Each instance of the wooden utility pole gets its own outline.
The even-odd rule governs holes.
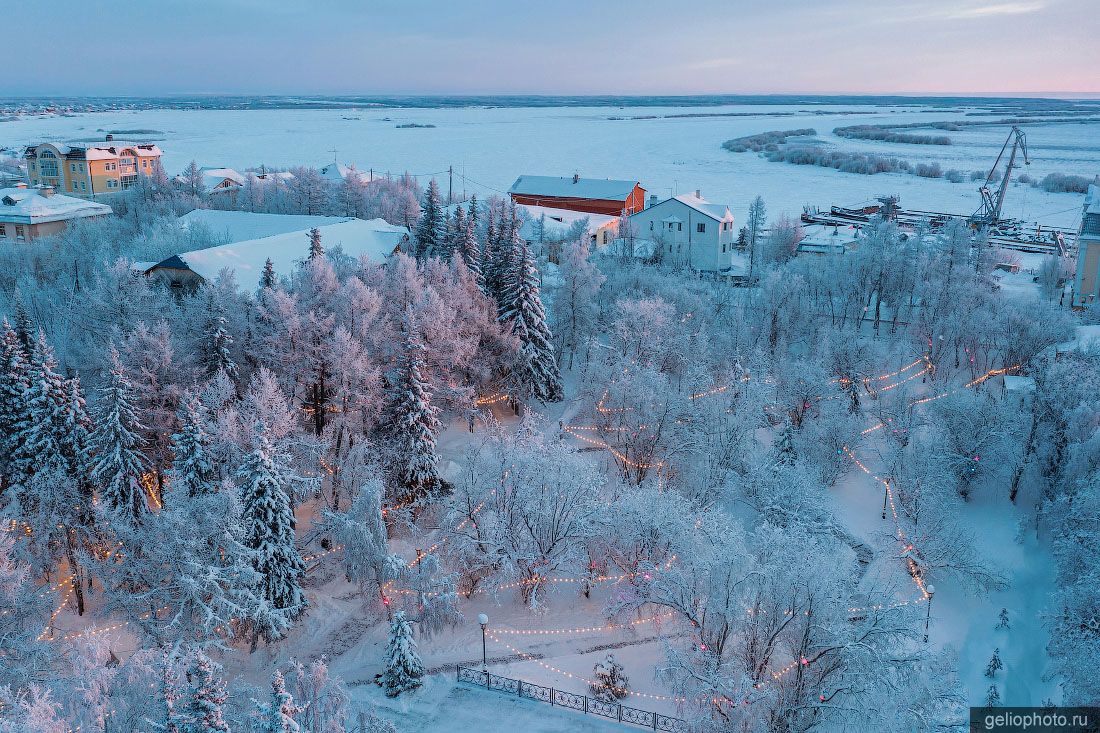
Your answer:
[[[448,169],[449,180],[448,185],[448,193],[447,204],[450,205],[453,201],[453,165],[450,165]]]

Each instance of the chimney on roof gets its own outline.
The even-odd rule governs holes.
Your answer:
[[[649,198],[648,207],[654,207],[658,202],[657,196],[653,194]]]
[[[51,185],[41,185],[38,190],[39,194],[44,197],[50,197],[54,195],[55,191],[54,187]]]
[[[113,134],[109,133],[105,135],[105,141],[109,142],[114,140]]]
[[[17,181],[19,182],[16,182],[14,187],[18,189],[27,189],[28,187],[26,182],[22,181]]]
[[[696,189],[695,193],[695,197],[699,199],[701,199],[702,198],[701,193],[701,189]]]
[[[579,175],[578,173],[574,173],[573,178],[573,183],[576,184],[579,182]]]

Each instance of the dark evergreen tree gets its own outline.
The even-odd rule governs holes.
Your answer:
[[[1003,668],[1003,663],[999,655],[999,648],[996,648],[990,661],[989,662],[985,671],[985,677],[994,678],[997,672]]]
[[[325,256],[325,250],[321,240],[321,234],[318,228],[314,227],[309,230],[309,247],[308,260],[312,261]]]
[[[629,696],[629,681],[624,673],[622,664],[618,663],[613,654],[609,653],[604,662],[600,662],[595,665],[593,670],[594,680],[589,686],[594,697],[598,700],[605,703],[613,703]]]
[[[15,320],[14,329],[18,336],[24,351],[25,356],[30,356],[35,344],[34,327],[21,292],[17,291],[15,299]]]
[[[791,467],[796,463],[797,455],[793,442],[794,428],[791,422],[787,421],[774,446],[775,460],[777,467]]]
[[[301,729],[295,718],[303,711],[303,707],[295,705],[292,695],[287,692],[284,678],[281,672],[275,671],[272,677],[272,699],[270,703],[263,703],[256,701],[257,709],[255,716],[258,725],[256,729],[257,733],[298,733]]]
[[[222,667],[200,651],[194,654],[187,669],[188,693],[184,709],[181,713],[179,729],[180,733],[229,733],[230,728],[224,717],[222,709],[228,698],[221,672]]]
[[[421,260],[438,255],[443,243],[445,233],[444,224],[444,213],[439,194],[438,185],[434,178],[430,181],[425,195],[421,213],[416,230],[416,257]]]
[[[457,248],[461,255],[464,263],[474,276],[478,286],[482,293],[488,294],[483,270],[481,246],[477,238],[473,221],[467,223],[465,230],[462,235]]]
[[[18,427],[27,423],[26,393],[29,386],[29,369],[24,348],[16,332],[5,318],[2,323],[2,336],[0,336],[0,493],[10,484],[15,455],[18,451]]]
[[[204,411],[201,401],[194,394],[186,393],[176,414],[180,425],[179,431],[172,436],[171,450],[173,457],[172,466],[168,473],[170,489],[174,492],[191,497],[215,493],[218,489],[217,475],[212,460],[209,438],[206,433]]]
[[[397,500],[401,503],[428,498],[439,494],[443,488],[438,472],[438,456],[436,448],[436,436],[441,426],[438,416],[438,409],[431,404],[431,386],[421,372],[424,366],[424,349],[414,332],[411,317],[407,315],[405,326],[406,336],[398,371],[388,398],[382,427],[390,453],[388,462],[392,478],[397,487]]]
[[[218,294],[216,290],[209,288],[207,322],[205,332],[205,351],[203,358],[206,374],[211,377],[221,371],[235,381],[238,376],[238,370],[231,350],[234,340],[228,329],[228,322],[223,308],[218,299]]]
[[[90,436],[90,446],[93,456],[91,468],[92,479],[98,487],[105,505],[133,523],[140,523],[147,509],[141,478],[148,465],[141,451],[140,431],[142,427],[132,406],[134,390],[119,360],[117,351],[112,349],[111,366],[106,385],[101,389],[100,415]]]
[[[465,241],[468,224],[465,211],[461,206],[457,206],[454,216],[450,222],[448,242],[447,250],[445,254],[446,259],[449,260],[457,254],[464,256]]]
[[[419,687],[422,683],[424,669],[412,632],[411,626],[402,610],[394,614],[391,625],[385,663],[386,665],[381,678],[381,684],[387,696],[394,697],[403,692]]]
[[[243,544],[254,552],[253,564],[260,577],[258,593],[270,607],[279,611],[289,620],[305,611],[308,604],[301,587],[305,567],[295,545],[295,522],[286,485],[287,481],[274,460],[272,447],[261,426],[257,426],[253,449],[246,457],[238,473],[238,482],[241,488]],[[256,625],[253,630],[253,648],[260,634],[268,641],[278,637],[280,630],[269,624],[264,626]]]
[[[469,200],[467,210],[467,219],[469,226],[473,228],[475,236],[479,236],[480,213],[479,206],[476,194],[472,194]]]
[[[531,396],[543,402],[556,402],[563,399],[562,378],[555,358],[551,332],[547,324],[539,289],[539,274],[526,243],[521,240],[514,261],[512,273],[504,289],[500,321],[508,326],[519,342],[519,353],[511,377],[513,395],[520,398]]]
[[[267,258],[263,268],[260,280],[260,288],[268,290],[274,289],[279,281],[275,272],[273,263],[271,259]],[[311,246],[312,249],[312,241]]]
[[[26,541],[31,555],[46,568],[64,555],[75,580],[73,584],[79,614],[84,610],[84,572],[80,559],[83,551],[96,540],[88,459],[88,419],[78,379],[65,380],[57,372],[56,360],[44,336],[40,334],[27,366],[27,386],[23,400],[23,412],[12,436],[9,475],[15,502],[8,513],[31,531],[17,536]]]

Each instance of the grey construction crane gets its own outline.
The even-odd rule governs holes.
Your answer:
[[[971,220],[980,227],[995,225],[1000,220],[1003,202],[1011,177],[1018,151],[1022,151],[1025,164],[1030,165],[1027,148],[1025,134],[1019,127],[1013,126],[1004,144],[986,178],[984,183],[979,189],[982,199],[981,206]],[[995,194],[990,190],[990,186],[996,177],[998,168],[1011,142],[1011,148],[1006,169]]]

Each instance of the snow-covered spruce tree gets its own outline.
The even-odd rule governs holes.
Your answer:
[[[318,228],[314,227],[309,230],[309,242],[308,261],[316,260],[325,256],[325,250],[321,238],[321,234]]]
[[[146,461],[142,453],[139,433],[142,427],[132,407],[133,388],[119,361],[118,352],[111,348],[111,366],[106,385],[101,390],[99,416],[95,427],[90,436],[90,447],[94,456],[91,468],[91,474],[105,504],[132,523],[140,523],[147,510],[144,490],[141,484],[141,477],[146,467]]]
[[[291,620],[304,612],[308,604],[301,587],[305,567],[295,545],[294,518],[287,492],[286,481],[272,457],[272,446],[262,430],[257,429],[252,450],[246,457],[238,473],[238,482],[241,488],[243,544],[255,552],[253,564],[260,577],[259,597],[267,604]],[[280,637],[281,630],[254,623],[252,645],[254,649],[261,635],[268,641]]]
[[[437,256],[443,245],[444,232],[444,213],[436,180],[432,178],[425,193],[420,217],[416,228],[415,237],[416,245],[415,252],[417,260],[423,260],[429,257]]]
[[[1003,668],[1004,666],[999,654],[999,648],[995,648],[994,652],[985,670],[985,677],[994,678],[997,672]]]
[[[381,684],[387,696],[394,697],[404,692],[419,687],[424,673],[423,663],[419,655],[410,624],[402,610],[395,614],[391,624],[384,671],[381,678]]]
[[[166,733],[181,733],[181,714],[180,701],[182,697],[175,649],[164,649],[159,676],[157,680],[159,709],[156,718],[147,718],[146,721],[156,730]]]
[[[415,332],[410,310],[405,317],[405,341],[398,371],[388,398],[383,418],[382,431],[389,454],[387,458],[388,468],[396,487],[394,492],[397,503],[423,500],[439,495],[444,488],[438,473],[438,454],[436,448],[436,436],[441,426],[438,416],[439,409],[432,405],[431,385],[423,375],[424,361],[424,350]]]
[[[496,235],[495,243],[490,247],[491,257],[484,265],[487,269],[486,280],[490,293],[497,302],[499,311],[503,313],[508,307],[510,300],[510,287],[513,282],[516,270],[520,263],[520,246],[526,244],[520,241],[518,229],[513,226],[515,215],[510,216],[506,207],[501,205],[495,231]]]
[[[505,289],[500,318],[519,342],[519,353],[510,377],[512,394],[520,399],[531,397],[543,402],[557,402],[563,399],[562,379],[555,357],[552,341],[539,291],[539,274],[526,243],[521,241],[517,251],[512,272]]]
[[[481,292],[486,294],[486,286],[483,271],[482,253],[481,246],[478,240],[474,221],[469,221],[464,229],[460,234],[457,249],[461,256],[464,263],[473,275]]]
[[[985,702],[985,707],[1001,707],[1001,697],[998,689],[995,684],[991,684],[987,691]]]
[[[203,364],[207,376],[213,376],[220,371],[224,372],[231,378],[235,380],[238,376],[237,366],[232,356],[231,348],[234,341],[228,330],[228,322],[221,304],[218,300],[216,290],[210,289],[208,295],[208,305],[207,320],[205,328],[205,350],[202,356]]]
[[[45,570],[64,555],[77,582],[73,586],[79,614],[84,610],[82,550],[95,540],[92,486],[89,477],[88,418],[78,379],[65,380],[57,372],[57,361],[41,333],[27,365],[27,386],[23,396],[22,415],[11,436],[12,453],[8,465],[8,479],[13,500],[4,510],[4,515],[30,531],[16,535],[20,547],[38,568]]]
[[[278,279],[274,269],[273,261],[267,257],[262,271],[259,285],[261,289],[274,290],[278,283]]]
[[[794,430],[792,423],[788,420],[776,441],[773,450],[775,467],[779,470],[793,466],[797,462],[798,456],[794,446],[793,436]]]
[[[209,658],[201,650],[192,655],[186,674],[188,689],[180,714],[179,733],[228,733],[230,728],[224,717],[222,708],[228,698],[223,679],[221,666]]]
[[[3,333],[0,337],[0,494],[10,484],[13,460],[18,446],[17,437],[17,427],[27,421],[27,410],[25,394],[29,385],[28,365],[23,346],[16,332],[5,317],[2,324]]]
[[[999,614],[996,629],[1010,629],[1011,627],[1007,608],[1002,608]]]
[[[613,654],[609,653],[604,662],[599,662],[593,667],[594,684],[590,684],[590,690],[596,699],[605,703],[613,703],[629,695],[629,681],[623,671],[623,665],[616,660]]]
[[[272,694],[271,702],[265,703],[254,701],[257,709],[254,715],[256,733],[298,733],[301,729],[296,719],[302,709],[294,703],[293,696],[287,692],[283,675],[279,670],[273,673],[271,682]]]
[[[445,259],[449,260],[455,256],[463,256],[464,242],[468,225],[465,208],[464,210],[461,206],[457,206],[453,217],[448,216],[448,232]]]
[[[35,342],[35,330],[33,322],[28,312],[25,301],[21,292],[17,290],[15,298],[15,318],[14,328],[24,351],[25,356],[29,357],[33,350]]]
[[[192,497],[216,492],[218,488],[217,474],[213,465],[209,439],[205,427],[207,420],[201,402],[197,396],[187,392],[183,397],[177,415],[180,426],[179,431],[172,435],[171,449],[173,460],[168,475],[171,490]]]

